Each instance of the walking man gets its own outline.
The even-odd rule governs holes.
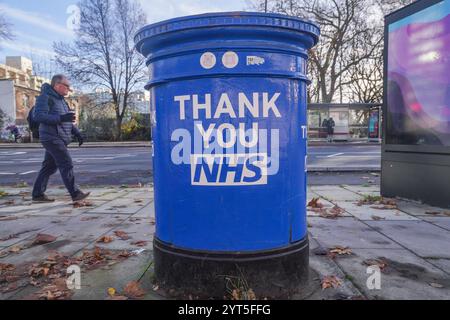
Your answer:
[[[41,91],[41,95],[37,98],[33,116],[35,121],[39,123],[39,138],[46,151],[44,160],[40,171],[34,185],[32,196],[33,201],[38,202],[53,202],[54,200],[45,195],[49,178],[59,169],[62,179],[74,202],[83,200],[88,197],[90,193],[84,193],[76,186],[74,177],[72,160],[67,147],[74,135],[81,146],[84,142],[80,132],[74,123],[76,120],[75,114],[70,109],[64,98],[70,92],[70,84],[67,78],[62,75],[56,75],[52,78],[51,85],[43,84]]]

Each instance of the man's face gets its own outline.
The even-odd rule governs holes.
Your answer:
[[[64,78],[65,79],[63,79],[55,84],[54,88],[56,92],[62,96],[67,96],[70,90],[70,84],[69,80],[68,80]]]

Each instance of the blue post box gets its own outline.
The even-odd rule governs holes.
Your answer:
[[[319,29],[315,24],[298,18],[277,14],[232,12],[206,14],[173,19],[143,27],[135,37],[136,48],[146,59],[151,78],[146,87],[151,93],[151,99],[156,225],[154,247],[156,280],[164,284],[188,290],[198,290],[211,296],[226,288],[226,277],[235,276],[243,277],[258,296],[274,296],[293,291],[307,279],[309,261],[306,214],[307,158],[307,68],[308,52],[318,41]]]

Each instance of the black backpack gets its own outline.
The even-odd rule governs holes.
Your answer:
[[[33,106],[30,110],[27,118],[28,124],[30,131],[31,132],[34,139],[39,139],[39,129],[40,123],[35,120],[34,118],[34,114],[35,106]],[[49,111],[54,105],[54,101],[49,97],[48,99]]]

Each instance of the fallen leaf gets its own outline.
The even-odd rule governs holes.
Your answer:
[[[114,234],[122,240],[126,240],[130,239],[130,237],[126,232],[122,231],[118,230],[120,231],[114,231]]]
[[[330,288],[337,288],[342,284],[342,280],[335,276],[325,276],[322,280],[322,290]]]
[[[375,215],[372,215],[371,218],[376,221],[382,220],[386,220],[385,219],[384,217],[380,217]]]
[[[352,254],[352,250],[348,247],[337,246],[333,248],[331,248],[329,252],[334,254],[341,255],[350,255]]]
[[[115,240],[114,239],[114,238],[110,236],[105,236],[101,237],[101,238],[97,240],[97,242],[104,243],[109,243]]]
[[[108,295],[112,297],[115,296],[116,292],[117,291],[113,288],[108,288]]]
[[[430,283],[429,285],[433,287],[434,288],[443,288],[445,287],[441,284],[437,283]]]
[[[12,264],[8,264],[0,263],[0,275],[2,272],[9,271],[13,271],[15,270],[15,266]]]
[[[335,205],[332,209],[328,210],[330,211],[330,213],[338,215],[340,215],[346,211],[344,209],[339,207],[340,206]]]
[[[131,244],[140,247],[146,246],[148,242],[146,241],[141,240],[141,241],[132,242]]]
[[[139,298],[145,295],[145,293],[142,289],[137,281],[131,281],[126,285],[124,289],[124,293],[127,297],[132,298]]]
[[[323,208],[323,204],[322,204],[319,202],[320,198],[314,198],[308,203],[307,207],[316,208]]]
[[[96,216],[92,217],[84,217],[79,220],[81,221],[89,221],[99,219],[99,217],[95,217]]]
[[[73,208],[90,207],[94,206],[94,204],[90,201],[78,201],[73,203]]]
[[[364,264],[368,266],[378,266],[382,272],[388,265],[387,263],[383,258],[379,258],[377,259],[367,259],[363,261]]]
[[[14,205],[15,204],[15,200],[9,200],[4,202],[0,205]]]
[[[320,217],[328,219],[335,219],[342,216],[342,214],[345,210],[337,206],[336,206],[331,209],[327,210],[328,209],[323,208],[318,211]]]
[[[136,203],[141,203],[144,201],[140,199],[137,199],[133,201]]]
[[[56,237],[51,235],[45,234],[38,234],[32,244],[33,245],[39,245],[53,242],[58,238]]]
[[[18,246],[13,246],[13,247],[9,249],[9,252],[13,253],[17,253],[21,251],[22,249],[22,247]]]
[[[441,213],[442,212],[434,211],[426,211],[425,214],[430,215],[440,215]]]

